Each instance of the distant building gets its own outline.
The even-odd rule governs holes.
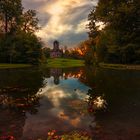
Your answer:
[[[58,58],[62,57],[63,52],[64,51],[60,50],[59,46],[59,42],[58,41],[54,41],[53,46],[53,48],[50,52],[50,57],[53,58]]]

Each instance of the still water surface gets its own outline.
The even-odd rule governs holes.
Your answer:
[[[90,67],[80,67],[78,68],[61,69],[57,68],[38,68],[14,69],[0,70],[0,137],[12,135],[18,140],[27,140],[31,139],[34,140],[47,137],[47,132],[51,130],[56,130],[60,134],[62,134],[74,131],[81,132],[86,132],[96,140],[140,140],[140,71],[127,71],[103,69]]]

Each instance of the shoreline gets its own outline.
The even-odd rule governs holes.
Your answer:
[[[31,67],[33,65],[27,64],[14,64],[4,63],[0,63],[0,69],[10,69],[23,68]]]
[[[128,64],[115,64],[103,63],[99,63],[99,67],[104,68],[112,69],[121,70],[136,70],[140,71],[140,65]]]

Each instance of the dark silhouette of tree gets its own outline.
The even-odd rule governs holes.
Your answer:
[[[16,28],[20,21],[20,17],[22,13],[22,9],[23,9],[22,7],[21,0],[0,0],[0,13],[2,21],[4,24],[4,29],[5,33],[11,32],[10,31],[14,28]]]
[[[0,35],[0,62],[3,63],[24,63],[37,64],[41,62],[43,57],[41,56],[42,54],[42,43],[40,39],[35,35],[35,33],[39,28],[38,23],[38,19],[36,16],[36,11],[34,10],[30,10],[23,12],[23,8],[22,5],[21,0],[0,0],[0,28],[1,26]]]
[[[21,24],[21,30],[23,30],[25,32],[31,32],[32,33],[39,29],[38,22],[39,21],[37,17],[36,16],[36,11],[34,10],[29,10],[25,12],[24,12],[21,19],[22,23]]]
[[[89,32],[89,37],[98,40],[96,43],[97,52],[98,60],[106,62],[117,63],[140,63],[140,53],[139,55],[140,49],[139,45],[140,43],[140,36],[139,38],[140,30],[140,9],[139,11],[140,4],[139,0],[118,0],[120,1],[112,0],[99,0],[98,4],[90,13],[88,18],[89,20],[89,26],[88,24]],[[96,23],[103,23],[104,27],[102,30],[96,30],[99,29],[99,28]]]

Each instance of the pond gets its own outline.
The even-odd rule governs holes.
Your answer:
[[[18,140],[36,140],[39,138],[47,138],[48,132],[54,130],[60,135],[71,132],[79,132],[77,133],[85,132],[94,140],[139,140],[140,138],[140,72],[132,70],[117,70],[105,69],[90,67],[79,67],[75,68],[68,68],[64,69],[56,68],[36,68],[14,69],[10,69],[0,70],[0,139],[10,136],[14,136]]]

